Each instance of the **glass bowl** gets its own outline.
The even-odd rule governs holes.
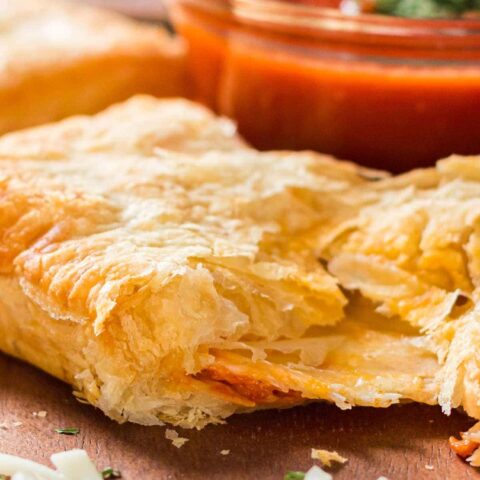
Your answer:
[[[398,172],[432,164],[438,159],[453,154],[480,154],[480,21],[475,19],[437,20],[417,20],[369,14],[345,15],[339,9],[308,5],[298,2],[274,0],[174,0],[170,2],[173,22],[189,44],[190,97],[236,120],[244,137],[259,149],[311,149],[370,166]]]

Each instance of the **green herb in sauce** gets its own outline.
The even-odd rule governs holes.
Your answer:
[[[410,18],[422,18],[426,19],[445,18],[453,18],[460,17],[466,14],[477,12],[480,14],[480,0],[376,0],[374,9],[377,13]]]

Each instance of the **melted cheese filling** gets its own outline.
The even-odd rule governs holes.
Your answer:
[[[272,342],[256,341],[233,342],[215,346],[209,350],[214,359],[196,378],[210,382],[212,390],[224,395],[229,393],[233,401],[246,407],[263,406],[287,406],[300,403],[306,399],[322,399],[334,402],[341,408],[349,408],[354,405],[385,407],[403,400],[435,404],[438,393],[436,378],[440,367],[429,340],[416,329],[404,322],[389,320],[372,310],[372,306],[367,302],[357,299],[349,308],[347,319],[334,327],[313,327],[302,339],[284,339]]]

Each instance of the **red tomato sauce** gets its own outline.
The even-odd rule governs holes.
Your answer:
[[[258,149],[311,149],[370,166],[397,172],[432,164],[438,159],[453,154],[480,154],[480,40],[455,38],[447,45],[436,39],[423,35],[417,46],[416,39],[408,37],[392,40],[380,35],[381,47],[361,33],[327,34],[323,37],[299,34],[292,29],[287,33],[240,24],[224,13],[213,15],[194,7],[184,5],[173,10],[177,26],[189,45],[190,93],[191,97],[236,120],[241,134]],[[416,27],[424,25],[417,20]],[[301,0],[308,3],[316,0]]]

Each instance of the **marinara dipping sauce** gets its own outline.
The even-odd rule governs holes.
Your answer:
[[[346,14],[340,10],[338,0],[177,0],[172,2],[172,16],[177,28],[189,44],[190,93],[191,97],[236,120],[241,134],[258,149],[313,149],[366,165],[398,172],[415,167],[430,165],[438,159],[453,154],[480,154],[480,23],[479,19],[421,20],[370,14]]]

